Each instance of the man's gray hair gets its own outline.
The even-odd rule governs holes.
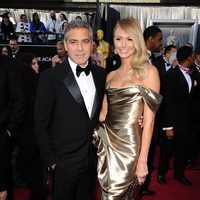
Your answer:
[[[93,32],[90,26],[86,21],[82,20],[74,20],[70,21],[70,22],[65,29],[65,34],[64,39],[66,39],[67,41],[68,36],[68,32],[73,29],[77,28],[80,29],[78,28],[82,29],[80,28],[85,29],[87,29],[89,32],[90,39],[93,40]]]

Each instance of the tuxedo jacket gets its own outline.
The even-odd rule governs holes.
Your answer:
[[[96,89],[96,93],[91,118],[89,118],[88,113],[83,98],[68,61],[67,59],[66,61],[57,66],[42,73],[39,79],[38,86],[35,109],[35,124],[36,138],[41,151],[42,158],[46,166],[50,166],[54,164],[58,167],[68,169],[68,172],[76,171],[81,171],[91,163],[93,158],[92,155],[92,147],[91,142],[93,130],[97,125],[102,104],[104,93],[106,73],[103,68],[90,64],[93,77]]]
[[[192,106],[193,118],[195,122],[196,120],[196,126],[200,127],[200,72],[196,67],[195,65],[191,67],[192,71],[192,75],[194,80],[195,80],[195,85],[193,94],[192,99]]]
[[[9,130],[12,136],[12,137],[16,136],[17,131],[22,121],[25,108],[25,101],[23,84],[21,74],[18,66],[15,60],[6,56],[0,55],[0,191],[6,188],[7,190],[8,181],[7,179],[10,173],[9,169],[10,155],[10,145],[11,139],[6,131]]]
[[[153,65],[157,68],[158,71],[161,84],[160,94],[161,93],[162,95],[163,91],[163,87],[162,87],[164,83],[163,84],[164,78],[164,77],[167,71],[166,72],[165,61],[163,58],[163,56],[159,56],[156,60],[153,61]]]
[[[194,64],[191,68],[192,72],[192,76],[196,83],[195,82],[194,93],[193,97],[195,102],[195,106],[199,107],[198,108],[199,111],[200,109],[200,72],[196,67]]]
[[[184,76],[179,67],[175,67],[177,68],[173,68],[169,69],[164,77],[164,90],[163,97],[164,109],[163,122],[162,127],[173,127],[174,133],[177,134],[186,134],[191,125],[191,102],[193,91],[194,85],[194,81],[192,77],[192,87],[190,92],[189,93],[189,88],[186,80]]]
[[[160,82],[160,94],[163,95],[163,87],[164,77],[167,71],[166,72],[165,61],[163,58],[163,55],[162,55],[158,57],[153,59],[152,62],[152,63],[157,69],[159,74]],[[164,107],[163,106],[163,102],[162,102],[160,107],[157,113],[156,114],[156,119],[155,117],[156,122],[160,124],[161,118],[163,114]]]
[[[15,60],[6,56],[0,56],[0,110],[0,127],[7,129],[14,135],[19,127],[21,123],[23,118],[22,119],[25,109],[25,96],[24,87],[22,79],[22,75],[18,65],[17,64]]]

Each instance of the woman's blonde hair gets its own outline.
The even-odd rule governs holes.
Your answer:
[[[58,41],[56,45],[63,45],[64,47],[64,41]]]
[[[114,29],[114,35],[116,30],[119,27],[123,30],[128,33],[133,40],[135,51],[131,64],[133,72],[136,76],[136,77],[140,79],[144,78],[147,74],[147,68],[148,54],[146,45],[143,37],[143,33],[139,23],[138,24],[137,20],[131,17],[127,17],[118,21]]]

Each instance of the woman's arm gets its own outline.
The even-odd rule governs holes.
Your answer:
[[[154,121],[155,115],[148,106],[147,104],[144,104],[143,119],[143,123],[144,125],[142,133],[141,146],[141,148],[138,160],[136,171],[136,176],[137,174],[139,184],[142,184],[145,180],[146,177],[148,173],[148,169],[147,162],[149,149],[153,132],[154,126]],[[145,79],[143,83],[143,86],[151,89],[158,93],[160,89],[160,82],[158,73],[156,68],[154,67],[148,67],[147,77]]]
[[[107,103],[107,97],[105,93],[102,105],[102,108],[100,113],[99,120],[101,122],[105,121],[107,113],[107,106],[108,108]]]

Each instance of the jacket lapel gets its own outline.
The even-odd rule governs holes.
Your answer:
[[[82,107],[87,114],[88,116],[88,113],[85,105],[84,100],[82,96],[81,92],[75,78],[71,68],[67,60],[64,64],[65,64],[66,68],[66,75],[64,79],[63,78],[63,82],[66,87],[69,91],[78,104]]]
[[[94,99],[92,111],[91,115],[91,119],[92,119],[98,107],[100,98],[99,96],[100,94],[99,88],[100,90],[99,86],[100,86],[98,75],[99,75],[95,69],[95,65],[94,67],[92,64],[91,69],[92,74],[96,89],[96,91]]]
[[[184,87],[188,94],[189,94],[189,87],[187,81],[185,77],[179,68],[179,67],[174,68],[177,69],[178,74],[178,78],[179,77],[181,81],[184,86]]]

